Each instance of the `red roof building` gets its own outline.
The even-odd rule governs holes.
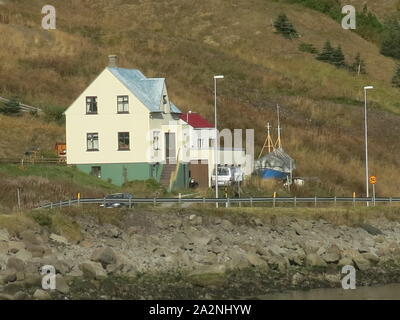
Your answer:
[[[214,128],[214,125],[210,124],[207,120],[200,115],[200,114],[192,112],[193,113],[184,113],[180,114],[180,118],[194,128]]]

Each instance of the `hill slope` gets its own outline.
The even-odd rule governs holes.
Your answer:
[[[121,67],[141,69],[147,76],[167,77],[170,95],[175,103],[183,110],[199,111],[212,120],[213,110],[213,74],[220,73],[227,77],[219,84],[220,104],[220,128],[254,128],[256,132],[256,150],[262,146],[267,121],[275,123],[275,106],[278,102],[282,106],[283,138],[284,147],[297,161],[297,175],[308,177],[319,177],[321,182],[312,185],[312,193],[349,194],[354,191],[360,194],[364,191],[363,107],[363,85],[373,85],[377,88],[370,93],[370,171],[379,177],[379,195],[396,195],[400,188],[400,178],[392,174],[400,164],[396,152],[400,146],[397,138],[400,121],[400,91],[391,87],[390,82],[396,62],[379,54],[379,47],[353,32],[343,30],[339,24],[327,16],[298,4],[290,4],[286,1],[260,0],[236,0],[183,2],[178,0],[158,1],[139,1],[127,0],[103,1],[67,0],[57,3],[57,30],[50,32],[40,29],[41,9],[46,1],[32,0],[7,2],[0,6],[0,29],[3,45],[0,51],[0,59],[8,63],[0,65],[0,95],[7,96],[18,95],[28,103],[46,107],[67,107],[76,97],[107,64],[107,54],[119,54]],[[311,54],[298,51],[299,43],[309,43],[320,49],[327,39],[335,46],[341,45],[349,64],[359,51],[366,63],[368,75],[358,77],[346,71],[318,61]],[[272,22],[282,12],[286,13],[302,37],[295,40],[288,40],[275,33]]]

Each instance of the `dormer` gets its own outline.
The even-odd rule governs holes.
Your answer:
[[[169,99],[165,83],[164,81],[164,86],[162,92],[160,104],[160,111],[162,111],[164,113],[169,113],[171,112],[171,108]]]

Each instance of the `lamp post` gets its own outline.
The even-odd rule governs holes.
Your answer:
[[[364,113],[365,119],[364,123],[365,127],[365,170],[366,190],[366,197],[369,198],[369,179],[368,160],[368,128],[367,109],[367,90],[373,89],[373,86],[365,86],[364,89],[365,108]],[[367,206],[369,206],[369,203],[367,199]]]
[[[215,127],[215,144],[214,142],[215,154],[214,156],[215,160],[215,196],[217,200],[218,198],[218,143],[217,114],[217,79],[222,79],[225,77],[222,75],[214,75],[214,107],[215,119],[214,123]],[[216,208],[218,208],[218,202],[216,202]]]

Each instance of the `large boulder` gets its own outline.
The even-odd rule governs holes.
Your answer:
[[[102,264],[103,268],[106,268],[107,265],[116,263],[118,259],[116,254],[113,249],[112,249],[108,247],[102,247],[104,248],[99,248],[95,249],[91,257],[91,260]]]
[[[68,245],[69,242],[68,241],[65,237],[52,233],[51,235],[50,233],[49,239],[57,244],[66,245]]]
[[[365,223],[362,223],[358,225],[358,226],[369,233],[369,234],[374,235],[380,235],[384,233],[379,229],[369,224]]]
[[[56,290],[61,293],[64,294],[70,293],[69,292],[70,288],[63,276],[59,275],[57,275],[56,278]]]
[[[47,292],[41,289],[38,289],[34,292],[33,297],[34,299],[39,300],[50,300],[51,298],[50,294]]]
[[[99,279],[105,277],[106,277],[107,274],[103,267],[100,263],[91,261],[87,261],[79,265],[79,269],[82,271],[84,276],[88,278],[92,278]]]
[[[229,220],[223,219],[225,220],[222,220],[220,225],[224,231],[230,232],[234,230],[234,226]]]
[[[18,258],[14,257],[10,257],[7,262],[7,269],[13,269],[17,271],[18,272],[23,272],[25,269],[25,262],[22,260]]]
[[[366,259],[363,255],[360,254],[360,255],[353,257],[353,261],[355,265],[359,270],[363,271],[369,269],[371,265],[370,261]]]
[[[10,237],[8,231],[5,229],[0,229],[0,241],[9,241],[10,239]]]
[[[328,263],[338,263],[341,258],[341,253],[339,248],[335,245],[331,245],[325,252],[322,256],[321,256],[324,261]]]
[[[326,267],[327,265],[327,264],[318,254],[314,253],[311,253],[306,255],[306,265],[313,267]]]
[[[15,282],[17,279],[17,274],[16,270],[12,269],[8,269],[0,272],[0,284],[6,284],[11,282]]]

